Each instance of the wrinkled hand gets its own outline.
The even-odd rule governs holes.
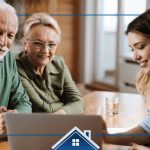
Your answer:
[[[66,115],[67,113],[62,109],[60,109],[58,110],[51,114],[61,114]]]
[[[7,108],[3,106],[1,106],[0,109],[0,134],[5,134],[6,132],[5,118],[5,115],[7,111]]]
[[[3,106],[0,106],[0,113],[7,112],[7,108]]]
[[[133,143],[131,147],[130,146],[129,150],[150,150],[150,148],[140,145]]]
[[[0,113],[0,134],[5,134],[6,132],[5,118],[5,113]]]
[[[0,134],[6,134],[6,128],[5,117],[6,113],[17,113],[17,110],[16,109],[12,110],[7,110],[7,108],[3,106],[0,106]]]

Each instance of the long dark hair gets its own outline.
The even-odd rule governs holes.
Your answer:
[[[136,18],[131,22],[129,24],[126,31],[124,32],[127,34],[130,32],[140,32],[148,36],[150,36],[150,9],[147,10],[139,16]]]

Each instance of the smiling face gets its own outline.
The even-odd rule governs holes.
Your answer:
[[[59,37],[55,30],[52,28],[48,26],[40,24],[39,24],[31,27],[28,33],[26,34],[24,47],[27,52],[27,55],[29,60],[34,67],[44,67],[54,58],[56,51],[59,39]]]
[[[150,37],[145,36],[141,33],[137,32],[129,32],[128,35],[128,39],[129,47],[131,47],[133,52],[133,58],[136,62],[140,64],[141,70],[142,68],[143,73],[150,75]]]
[[[2,59],[6,54],[8,50],[13,44],[17,30],[18,22],[16,15],[13,13],[8,11],[4,11],[0,10],[0,59]]]

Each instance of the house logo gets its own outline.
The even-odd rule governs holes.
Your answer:
[[[72,129],[63,137],[56,143],[52,146],[52,150],[99,150],[100,148],[95,142],[91,140],[91,131],[89,130],[84,130],[84,132],[82,132],[79,128],[75,127]]]

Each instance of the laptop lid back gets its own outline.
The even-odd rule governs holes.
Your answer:
[[[93,141],[96,144],[101,147],[101,127],[102,119],[100,116],[92,115],[52,115],[43,113],[43,114],[36,113],[34,114],[7,114],[6,116],[6,120],[8,139],[11,149],[12,150],[48,150],[55,149],[56,145],[56,143],[60,144],[59,140],[63,139],[64,136],[69,132],[69,133],[76,129],[79,131],[82,137],[79,138],[85,138],[84,140],[90,141],[89,143]],[[67,139],[71,135],[68,135],[68,136],[63,142]],[[84,130],[86,130],[86,133],[84,133]],[[91,141],[90,138],[90,134],[91,136]],[[86,134],[86,136],[83,135]],[[65,150],[67,150],[66,147]]]

